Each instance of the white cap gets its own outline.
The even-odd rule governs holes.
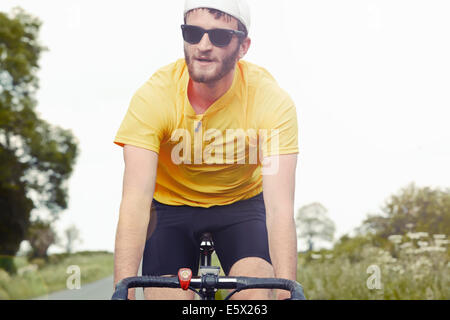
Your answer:
[[[209,8],[218,10],[228,14],[234,17],[241,22],[247,29],[248,33],[251,25],[250,9],[246,0],[186,0],[185,5],[184,14],[194,9],[201,8]]]

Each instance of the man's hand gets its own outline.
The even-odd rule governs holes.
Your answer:
[[[124,148],[124,153],[125,169],[123,183],[123,189],[119,220],[117,228],[116,236],[114,260],[114,286],[122,279],[136,276],[138,271],[145,245],[150,217],[150,209],[155,187],[158,158],[158,154],[151,151],[126,145]],[[134,289],[129,291],[129,299],[134,299]]]
[[[283,300],[290,299],[291,295],[290,296],[290,292],[283,290],[276,290],[276,300]]]

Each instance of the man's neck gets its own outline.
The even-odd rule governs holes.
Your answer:
[[[233,83],[235,70],[233,69],[230,73],[220,80],[216,82],[212,83],[203,83],[195,82],[190,79],[188,89],[188,95],[190,102],[197,114],[202,114],[212,105],[226,93],[231,87]]]

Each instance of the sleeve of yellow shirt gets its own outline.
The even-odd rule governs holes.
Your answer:
[[[270,96],[266,96],[263,102],[264,106],[263,110],[265,110],[261,128],[263,129],[260,133],[260,138],[264,158],[265,157],[277,155],[294,154],[299,153],[298,142],[298,124],[296,107],[289,95],[278,87],[277,90],[270,90]]]
[[[161,143],[167,130],[167,126],[168,118],[167,114],[170,103],[170,99],[164,98],[167,88],[158,76],[154,75],[151,79],[144,84],[134,95],[132,99],[125,117],[119,129],[115,138],[114,143],[122,147],[127,144],[146,149],[159,153]]]

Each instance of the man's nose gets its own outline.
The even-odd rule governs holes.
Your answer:
[[[209,34],[207,33],[205,33],[202,38],[200,42],[198,44],[198,49],[202,51],[207,51],[212,49],[213,48],[213,44],[211,42],[209,38]]]

